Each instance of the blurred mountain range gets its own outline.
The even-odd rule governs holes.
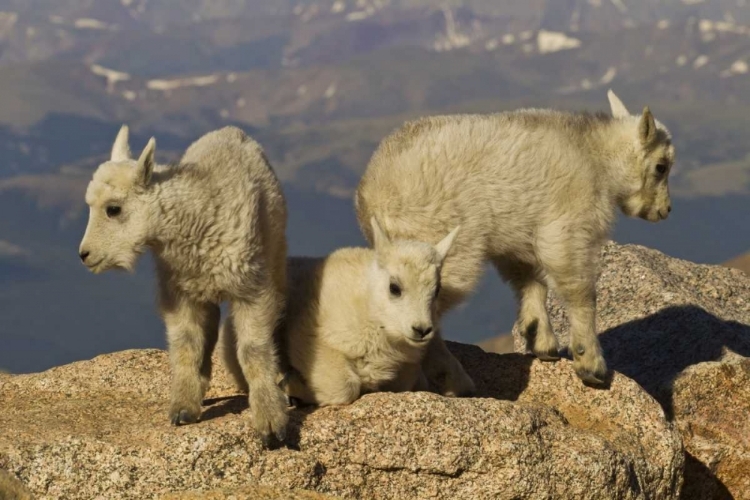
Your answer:
[[[151,268],[145,262],[134,275],[90,276],[77,261],[76,250],[88,216],[82,195],[92,171],[106,157],[120,123],[130,124],[134,151],[155,135],[159,161],[173,160],[200,134],[228,124],[240,126],[262,143],[284,184],[290,207],[289,246],[293,254],[323,254],[343,245],[363,244],[352,210],[351,195],[378,141],[406,119],[435,113],[491,112],[525,106],[607,110],[606,90],[612,86],[634,113],[647,104],[674,135],[679,159],[672,175],[673,217],[655,226],[639,220],[620,220],[614,237],[619,241],[645,244],[675,256],[701,262],[721,262],[750,249],[747,221],[750,191],[750,6],[743,0],[227,0],[0,0],[0,325],[0,366],[14,371],[29,371],[122,348],[164,345],[162,327],[155,312]],[[515,313],[509,291],[490,273],[473,300],[445,320],[446,337],[472,342],[510,329]]]

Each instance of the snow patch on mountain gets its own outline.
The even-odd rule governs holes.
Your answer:
[[[549,53],[577,48],[581,46],[581,41],[575,38],[570,37],[563,33],[543,30],[539,30],[537,37],[537,44],[540,54]]]

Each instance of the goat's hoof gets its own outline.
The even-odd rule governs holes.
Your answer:
[[[539,360],[547,362],[552,362],[560,360],[560,354],[556,348],[553,348],[546,351],[541,352],[534,352],[535,355]]]
[[[598,351],[598,349],[589,348],[585,348],[581,345],[577,345],[572,348],[573,354],[573,366],[578,377],[587,385],[595,387],[600,387],[608,385],[607,376],[608,372],[606,363],[603,357]]]
[[[285,442],[287,433],[285,429],[272,433],[273,432],[261,434],[260,438],[261,442],[264,448],[271,450],[276,449],[282,446]]]
[[[273,443],[273,434],[268,433],[270,434],[264,434],[260,436],[260,439],[262,444],[264,448],[269,449],[272,447]]]
[[[277,440],[281,443],[285,442],[287,437],[287,430],[285,427],[284,429],[278,430],[274,435]]]
[[[451,383],[449,387],[442,391],[442,395],[448,397],[471,397],[477,395],[476,387],[472,379],[468,375],[464,374],[461,378],[461,380],[456,380]]]
[[[584,384],[596,387],[601,387],[606,385],[606,374],[607,376],[606,368],[603,370],[592,371],[585,369],[581,368],[577,368],[576,371],[577,376],[584,382]]]
[[[171,417],[171,421],[172,425],[177,426],[195,423],[198,421],[198,414],[185,409],[183,409],[173,413]]]
[[[278,444],[281,445],[285,441],[289,417],[287,413],[286,403],[287,399],[284,393],[273,391],[274,400],[269,404],[263,405],[264,401],[263,397],[258,404],[255,399],[251,403],[251,409],[253,420],[253,424],[261,441],[266,448],[271,449]],[[256,397],[263,396],[257,390],[255,393]]]

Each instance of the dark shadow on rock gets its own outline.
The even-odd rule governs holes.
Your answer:
[[[688,367],[704,362],[718,361],[727,349],[746,357],[750,357],[750,326],[734,321],[723,320],[701,308],[693,305],[666,308],[650,316],[623,324],[604,332],[600,337],[606,360],[610,368],[622,373],[637,382],[660,403],[669,419],[674,419],[673,381]],[[724,484],[706,465],[686,451],[683,488],[680,499],[685,500],[712,499],[733,499],[732,495]]]
[[[705,499],[720,500],[734,500],[733,496],[722,482],[704,464],[686,451],[685,456],[684,481],[680,496],[680,500],[701,500]]]
[[[672,382],[683,370],[697,363],[720,360],[725,348],[745,357],[750,357],[750,326],[733,321],[724,321],[696,305],[669,307],[647,317],[620,325],[601,334],[600,339],[609,368],[624,374],[637,382],[662,405],[669,418],[673,418]]]
[[[204,400],[203,403],[204,409],[200,419],[203,422],[222,417],[231,414],[239,414],[249,408],[247,395],[240,395],[213,398]]]
[[[477,388],[477,397],[487,397],[511,401],[516,401],[528,385],[531,365],[535,358],[533,356],[514,353],[508,354],[501,354],[488,353],[477,346],[469,345],[446,341],[449,350],[456,356],[475,383]]]
[[[240,394],[232,396],[220,397],[207,399],[203,401],[204,409],[200,419],[201,422],[205,422],[231,414],[236,415],[240,414],[249,410],[248,395]],[[284,444],[287,448],[300,451],[300,431],[307,416],[317,409],[314,405],[295,408],[289,408],[289,421],[286,438]]]
[[[301,430],[307,417],[319,408],[315,406],[304,406],[300,407],[290,408],[289,413],[289,424],[285,441],[286,446],[290,449],[297,451],[300,451]]]
[[[687,368],[698,363],[720,360],[726,349],[750,358],[750,326],[734,321],[723,320],[699,307],[689,305],[666,308],[650,316],[623,324],[604,332],[600,337],[610,372],[608,378],[610,382],[615,370],[636,381],[663,406],[668,419],[674,416],[672,385],[675,378]],[[531,355],[513,354],[498,355],[486,353],[478,347],[447,342],[449,348],[459,360],[476,383],[479,396],[515,401],[528,386],[530,366],[534,359]],[[715,499],[722,500],[734,498],[726,486],[705,464],[687,452],[681,500]]]

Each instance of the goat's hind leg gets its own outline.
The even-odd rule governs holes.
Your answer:
[[[559,360],[559,344],[553,332],[546,307],[548,288],[539,278],[535,268],[530,264],[507,258],[499,258],[494,260],[495,267],[506,282],[514,289],[519,305],[517,323],[520,331],[526,341],[526,348],[542,361],[554,361]]]
[[[297,398],[307,403],[322,406],[351,404],[361,396],[361,385],[359,377],[353,371],[348,360],[339,351],[326,347],[320,347],[309,351],[309,358],[304,360],[304,367],[301,367],[302,374],[296,370],[291,370],[287,382],[286,390],[289,397]]]
[[[274,338],[274,331],[277,321],[280,299],[268,288],[252,301],[234,300],[231,305],[232,320],[236,334],[237,354],[239,364],[247,382],[249,390],[249,404],[254,426],[264,444],[268,446],[271,442],[271,437],[275,436],[280,441],[284,441],[288,419],[286,411],[287,398],[277,384],[277,376],[279,372],[279,365]]]
[[[210,304],[205,307],[207,316],[204,326],[204,343],[203,358],[200,369],[200,373],[202,386],[202,398],[204,398],[209,388],[212,374],[213,363],[212,356],[218,342],[221,310],[218,305]]]
[[[289,406],[297,407],[300,404],[304,405],[315,404],[315,399],[314,394],[296,370],[291,369],[287,371],[279,385],[287,397]]]
[[[476,387],[472,379],[466,372],[459,360],[450,352],[440,333],[435,331],[435,336],[430,343],[422,363],[422,368],[427,379],[438,388],[441,394],[450,397],[465,397],[475,395]]]

